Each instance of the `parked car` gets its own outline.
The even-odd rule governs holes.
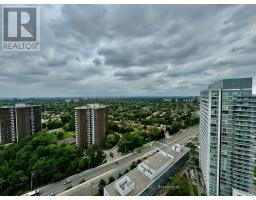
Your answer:
[[[85,179],[83,177],[79,182],[79,184],[86,182],[85,181]]]
[[[109,153],[110,157],[114,158],[114,156],[112,152]]]
[[[65,185],[69,184],[70,182],[71,184],[71,179],[70,181],[69,179],[65,181],[64,184]]]

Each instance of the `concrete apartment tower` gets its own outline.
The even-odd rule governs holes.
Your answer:
[[[41,110],[40,106],[32,105],[18,104],[14,106],[16,107],[1,107],[0,110],[0,144],[5,144],[13,142],[17,142],[28,135],[31,135],[36,133],[42,130],[41,121]]]
[[[76,133],[76,144],[79,148],[84,149],[91,145],[96,144],[94,145],[102,146],[104,143],[106,137],[107,123],[107,110],[106,106],[101,105],[97,104],[89,104],[89,105],[82,107],[75,108]]]
[[[0,110],[0,144],[7,144],[12,142],[12,135],[14,135],[14,129],[15,131],[13,116],[14,109],[9,107],[1,107]]]
[[[227,79],[211,84],[208,89],[201,91],[200,98],[200,122],[199,139],[200,147],[199,156],[200,168],[201,168],[208,195],[218,196],[251,194],[254,193],[253,184],[253,173],[255,149],[256,121],[256,97],[252,95],[252,78],[241,78],[239,79]]]

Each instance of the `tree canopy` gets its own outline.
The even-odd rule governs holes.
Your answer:
[[[189,182],[188,178],[184,175],[176,174],[175,176],[171,178],[171,182],[170,187],[168,190],[166,195],[169,196],[190,196],[190,190],[189,185],[188,181]]]
[[[1,195],[19,195],[31,189],[30,186],[31,176],[33,179],[33,188],[35,188],[45,184],[59,180],[84,170],[87,169],[89,158],[92,164],[91,166],[95,166],[99,164],[104,160],[105,156],[102,150],[94,146],[88,148],[86,152],[87,158],[83,154],[75,145],[57,145],[57,137],[53,134],[43,132],[33,136],[29,136],[17,143],[6,146],[5,148],[0,150],[0,181]]]
[[[122,153],[126,153],[131,151],[138,147],[139,147],[146,143],[146,139],[143,136],[143,132],[141,131],[134,131],[136,132],[126,133],[124,134],[122,138],[118,144],[118,151]]]

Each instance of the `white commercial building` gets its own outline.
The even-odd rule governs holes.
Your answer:
[[[174,175],[178,170],[180,170],[189,159],[190,157],[190,151],[188,148],[180,146],[179,150],[175,149],[174,151],[171,147],[169,147],[163,150],[155,150],[153,154],[151,153],[147,159],[142,162],[134,169],[112,183],[108,185],[104,188],[104,196],[135,196],[154,195],[159,189],[159,187],[167,181],[168,181],[169,177]]]

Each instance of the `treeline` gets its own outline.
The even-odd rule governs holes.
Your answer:
[[[159,140],[164,138],[165,136],[164,131],[157,128],[152,128],[148,130],[139,130],[129,133],[125,133],[121,139],[118,144],[118,151],[122,153],[127,153],[132,151],[136,148],[140,147],[148,142],[155,140]]]
[[[134,131],[134,128],[131,126],[127,124],[129,123],[124,123],[124,122],[119,126],[114,122],[110,120],[108,122],[108,131],[111,132],[117,132],[121,134],[128,133]]]
[[[198,193],[197,186],[192,184],[192,183],[191,179],[184,174],[179,173],[172,177],[170,182],[168,186],[169,186],[167,191],[166,196],[198,196]]]
[[[64,114],[60,116],[60,119],[53,119],[53,121],[50,117],[49,120],[47,123],[43,123],[42,126],[43,128],[47,128],[49,130],[60,128],[64,128],[62,129],[67,132],[70,131],[75,131],[75,118],[73,114]]]
[[[199,123],[199,117],[194,116],[191,112],[186,113],[188,114],[179,115],[175,117],[171,117],[170,115],[166,115],[162,117],[154,117],[147,119],[143,119],[141,123],[144,125],[158,125],[163,124],[171,127],[175,126],[179,126],[179,128],[183,129],[193,125]]]
[[[28,136],[16,144],[12,144],[0,150],[0,183],[1,195],[19,195],[29,190],[30,190],[31,177],[33,180],[33,188],[35,188],[48,183],[60,180],[64,178],[87,169],[98,165],[104,161],[105,156],[102,150],[95,146],[91,146],[84,152],[81,151],[73,145],[58,145],[56,136],[54,134],[40,133],[34,136]]]

